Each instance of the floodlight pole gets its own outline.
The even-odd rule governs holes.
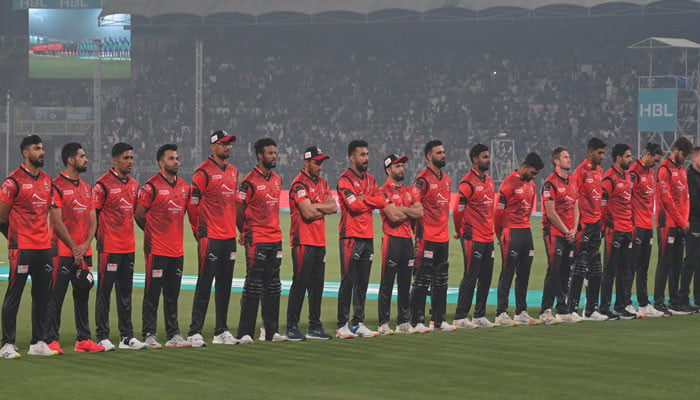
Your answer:
[[[97,178],[102,168],[101,163],[101,97],[101,51],[102,49],[101,40],[94,40],[95,46],[95,50],[96,59],[93,64],[93,118],[94,122],[93,129],[93,154],[91,155],[93,160],[92,166],[93,172],[93,176]]]
[[[203,53],[203,43],[201,39],[195,41],[195,117],[194,158],[196,160],[202,157],[202,134],[203,124],[202,111],[203,107],[202,94]]]

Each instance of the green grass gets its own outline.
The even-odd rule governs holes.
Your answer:
[[[61,333],[65,356],[41,360],[25,355],[31,333],[30,312],[30,290],[26,288],[18,318],[18,345],[23,355],[19,361],[0,360],[0,395],[2,399],[50,397],[56,399],[82,397],[101,398],[190,398],[194,396],[250,398],[347,398],[351,396],[374,398],[455,398],[460,397],[483,398],[687,398],[700,389],[692,367],[696,361],[697,338],[700,334],[700,317],[694,316],[569,325],[501,328],[343,341],[288,343],[225,347],[211,345],[201,349],[166,349],[159,351],[117,351],[107,354],[78,354],[71,351],[74,333],[71,295],[66,297]],[[328,253],[327,280],[338,280],[337,217],[328,219]],[[545,265],[539,219],[533,219],[536,253],[530,289],[541,289]],[[180,303],[180,329],[186,333],[190,320],[193,291],[182,291]],[[452,240],[450,285],[457,285],[462,274],[461,249]],[[335,325],[337,300],[325,297],[321,319],[330,331]],[[196,274],[195,245],[188,232],[186,236],[186,274]],[[240,316],[240,294],[233,293],[229,314],[229,326],[234,333]],[[133,319],[138,336],[141,325],[142,288],[135,288]],[[376,301],[367,301],[367,324],[376,327]],[[286,241],[282,279],[290,279],[292,274],[288,246]],[[203,333],[209,342],[213,333],[213,299]],[[116,341],[116,311],[112,304],[112,339]],[[279,321],[284,325],[287,297],[283,296]],[[283,232],[288,233],[289,216],[282,214]],[[137,271],[143,271],[142,253],[137,252]],[[375,262],[371,282],[378,282],[379,268]],[[243,262],[236,265],[235,276],[243,276]],[[497,255],[494,276],[500,269],[500,259]],[[7,283],[0,281],[0,293],[4,293]],[[158,321],[163,341],[162,313]],[[305,329],[306,306],[300,328]],[[488,307],[489,317],[493,317],[494,307]],[[449,305],[448,316],[452,316],[454,305]],[[4,248],[0,253],[4,260],[7,256]],[[652,275],[656,256],[652,255]],[[94,305],[94,290],[89,304]],[[378,238],[374,248],[379,253]]]
[[[50,79],[92,79],[94,61],[82,59],[41,56],[29,54],[29,75],[31,78]],[[129,78],[131,74],[131,63],[127,60],[102,60],[102,79],[120,79]]]

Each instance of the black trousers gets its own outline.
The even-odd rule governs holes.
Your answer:
[[[266,331],[266,340],[272,340],[272,336],[279,330],[279,308],[281,292],[280,269],[282,258],[282,241],[270,243],[259,243],[255,245],[245,245],[247,271],[241,301],[241,312],[238,330],[238,338],[248,335],[253,337],[255,329],[259,304],[261,304],[263,324]]]
[[[48,304],[46,334],[46,343],[59,340],[59,333],[61,322],[62,307],[64,302],[69,283],[72,285],[72,289],[74,304],[74,317],[76,330],[77,334],[76,341],[88,340],[91,336],[89,325],[88,306],[90,288],[81,288],[75,283],[77,282],[76,273],[80,267],[74,264],[74,257],[61,257],[55,256],[53,266],[53,281],[50,299]],[[87,267],[92,267],[92,257],[88,256],[83,258]]]
[[[553,307],[555,297],[557,301],[555,312],[565,314],[569,312],[567,305],[567,288],[571,266],[573,262],[574,250],[574,244],[567,241],[566,238],[562,237],[545,234],[543,236],[548,263],[548,268],[545,276],[541,309],[541,313]]]
[[[287,312],[287,329],[298,325],[305,295],[308,291],[308,304],[309,318],[308,330],[314,330],[322,328],[322,324],[320,318],[322,299],[324,284],[326,247],[320,246],[297,245],[299,246],[292,246],[293,279],[289,294]]]
[[[28,275],[32,277],[32,287],[31,291],[32,299],[32,344],[45,339],[47,310],[50,294],[52,275],[52,249],[34,250],[9,249],[10,271],[9,281],[2,308],[2,345],[9,343],[14,344],[16,339],[16,320],[21,298]]]
[[[653,241],[653,229],[635,228],[632,252],[632,265],[633,273],[636,277],[636,290],[638,303],[640,307],[644,307],[649,304],[648,293],[648,272]],[[631,283],[628,290],[631,293]]]
[[[455,315],[455,319],[462,319],[467,317],[470,311],[474,295],[476,289],[476,302],[474,310],[474,318],[479,318],[485,316],[486,303],[493,273],[493,257],[494,247],[493,242],[478,242],[462,238],[460,240],[463,252],[464,264],[464,274],[459,287],[458,303]]]
[[[700,304],[700,245],[700,222],[691,222],[690,231],[687,237],[686,248],[686,254],[681,274],[681,279],[680,283],[679,296],[684,303],[689,304],[691,280],[693,283],[693,295],[695,305]]]
[[[597,310],[601,283],[602,271],[600,248],[601,242],[601,222],[596,222],[583,225],[577,234],[576,247],[576,252],[573,263],[569,270],[565,271],[569,275],[567,303],[569,307],[569,312],[577,312],[580,300],[584,279],[588,280],[586,292],[586,301],[585,314],[590,314]]]
[[[95,316],[97,328],[96,335],[98,342],[104,339],[108,339],[110,334],[110,325],[109,321],[110,303],[112,288],[116,286],[116,301],[118,317],[118,326],[121,336],[127,338],[134,337],[132,318],[132,298],[134,263],[134,253],[103,253],[99,253],[98,282]]]
[[[145,258],[146,268],[145,275],[146,279],[142,312],[142,330],[143,336],[156,335],[157,327],[157,313],[161,291],[163,295],[163,309],[167,340],[180,333],[178,319],[178,302],[183,269],[183,257],[170,257],[150,254],[146,253]]]
[[[605,314],[611,310],[613,286],[615,284],[617,299],[615,306],[616,311],[622,311],[626,305],[624,304],[624,289],[626,282],[631,274],[630,266],[632,253],[632,232],[622,232],[613,230],[612,228],[605,227],[605,261],[601,283],[600,300],[600,311]]]
[[[216,277],[215,290],[215,297],[216,319],[214,334],[218,335],[228,330],[227,319],[231,292],[233,272],[236,258],[236,243],[235,238],[223,240],[217,239],[201,238],[198,244],[199,270],[192,311],[192,321],[190,325],[188,335],[201,334],[207,312],[210,298],[212,282]]]
[[[425,323],[425,306],[429,287],[431,291],[431,299],[432,319],[437,327],[446,319],[446,303],[449,265],[448,261],[449,253],[449,242],[433,242],[416,239],[416,255],[414,277],[410,295],[411,322],[414,326],[418,323]]]
[[[363,238],[346,238],[339,240],[340,265],[341,269],[341,280],[338,295],[338,309],[337,322],[338,328],[342,327],[350,321],[353,326],[365,320],[365,308],[366,294],[368,286],[371,267],[374,255],[373,244],[373,239]],[[353,314],[351,322],[350,320],[350,306],[351,302],[353,306]]]
[[[412,270],[415,262],[415,254],[411,238],[406,238],[384,235],[382,239],[382,271],[378,302],[378,323],[381,325],[390,321],[390,309],[394,283],[396,280],[398,293],[397,310],[397,325],[403,323],[410,321],[410,291]]]
[[[682,265],[685,240],[681,229],[674,227],[658,227],[658,240],[659,244],[658,261],[655,278],[654,299],[654,305],[661,305],[665,303],[665,290],[667,282],[670,300],[670,305],[675,306],[682,305],[683,302],[679,294],[679,287]]]
[[[516,304],[515,315],[527,310],[527,294],[529,278],[534,254],[534,245],[530,228],[507,228],[503,230],[500,240],[502,260],[502,269],[498,281],[498,303],[496,315],[507,311],[510,291],[514,275],[516,276],[515,287],[515,296]]]

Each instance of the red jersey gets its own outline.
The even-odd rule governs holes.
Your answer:
[[[611,227],[613,230],[621,232],[632,232],[634,228],[632,220],[631,197],[632,199],[632,182],[629,174],[624,171],[618,171],[613,165],[606,173],[602,181],[603,195],[603,199],[601,205],[603,226]]]
[[[289,199],[291,219],[290,240],[292,246],[304,245],[315,246],[326,246],[326,240],[325,217],[310,221],[305,220],[299,210],[298,203],[307,198],[313,204],[322,204],[328,196],[332,196],[329,186],[325,179],[320,177],[316,178],[311,177],[305,170],[302,170],[293,181],[289,193]]]
[[[632,211],[632,218],[635,227],[647,229],[653,229],[653,221],[655,190],[655,182],[654,171],[650,168],[645,167],[641,160],[637,160],[629,170],[629,174],[632,181],[632,199],[631,203]]]
[[[449,230],[448,228],[451,181],[448,175],[443,170],[439,177],[431,168],[427,167],[418,175],[414,184],[415,192],[424,209],[424,216],[416,221],[416,237],[427,241],[436,242],[449,242]]]
[[[149,254],[168,257],[180,257],[184,255],[183,247],[184,223],[184,217],[189,200],[190,186],[182,179],[177,177],[173,183],[168,182],[162,171],[149,179],[139,190],[138,203],[147,209],[144,231],[144,251]]]
[[[479,242],[493,242],[494,236],[494,209],[495,187],[493,180],[490,176],[486,175],[480,176],[474,168],[463,177],[458,187],[459,193],[459,199],[453,211],[453,218],[456,232],[460,237]]]
[[[601,184],[603,173],[601,166],[593,166],[589,159],[585,159],[575,170],[572,175],[573,180],[578,190],[579,196],[579,201],[580,221],[584,224],[595,223],[601,221],[601,211],[600,209],[602,197],[602,189]]]
[[[356,174],[352,169],[348,168],[339,178],[337,188],[337,192],[341,209],[341,217],[339,227],[339,238],[373,238],[374,234],[372,212],[373,209],[380,209],[391,203],[380,191],[373,176],[366,172],[361,175]],[[364,201],[360,200],[358,196],[364,196]]]
[[[566,227],[570,229],[574,229],[574,208],[576,200],[580,197],[575,183],[570,177],[564,178],[554,171],[545,181],[542,191],[542,206],[543,216],[542,220],[543,230],[543,234],[564,237],[564,233],[559,231],[548,219],[546,210],[544,205],[545,201],[554,201],[556,214],[558,215]]]
[[[386,183],[380,188],[381,192],[393,203],[397,206],[402,207],[409,207],[416,203],[417,199],[413,187],[393,183],[391,179],[387,179]],[[382,227],[384,234],[395,237],[412,238],[412,226],[410,218],[400,223],[394,223],[390,221],[382,210],[380,213],[382,218]]]
[[[657,225],[660,227],[684,227],[688,221],[689,215],[689,197],[687,181],[687,171],[681,164],[677,164],[668,158],[661,163],[657,173]]]
[[[242,232],[247,243],[254,245],[261,243],[272,243],[282,241],[282,236],[280,227],[279,208],[279,203],[281,188],[281,178],[272,171],[267,178],[256,165],[253,170],[247,175],[241,184],[237,199],[239,203],[246,205],[245,212],[245,219]]]
[[[98,179],[93,191],[93,198],[95,209],[99,212],[98,217],[97,243],[98,251],[108,253],[131,253],[135,251],[134,221],[134,211],[138,188],[138,184],[133,177],[120,178],[114,169],[110,170]]]
[[[516,169],[512,174],[507,177],[501,184],[498,195],[497,206],[495,213],[495,225],[496,233],[499,237],[504,228],[530,228],[530,218],[535,200],[536,191],[535,184],[532,180],[523,180]]]
[[[8,249],[51,249],[51,237],[48,222],[48,213],[52,197],[51,177],[42,171],[36,176],[31,175],[26,166],[22,165],[6,178],[0,190],[0,201],[12,206],[9,214]]]
[[[236,237],[236,197],[238,189],[238,170],[226,161],[221,168],[211,156],[198,167],[193,176],[190,201],[187,212],[194,233],[197,238],[209,238],[223,240],[231,239]]]
[[[82,179],[73,180],[62,171],[53,181],[53,207],[61,209],[62,215],[62,221],[66,227],[71,237],[76,244],[81,244],[85,242],[90,228],[90,213],[94,209],[91,186]],[[52,236],[52,241],[57,249],[59,257],[72,257],[72,251],[54,232]],[[92,247],[88,246],[85,256],[92,256]]]

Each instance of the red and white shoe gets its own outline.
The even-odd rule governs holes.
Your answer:
[[[56,351],[59,355],[63,355],[64,353],[58,342],[59,341],[51,341],[53,342],[48,343],[48,347],[52,350]]]
[[[89,352],[93,353],[100,352],[105,352],[105,347],[96,343],[90,339],[80,341],[76,341],[74,349],[75,352]]]

